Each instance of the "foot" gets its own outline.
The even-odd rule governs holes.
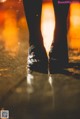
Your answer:
[[[43,47],[41,46],[42,47],[31,45],[29,49],[28,56],[27,66],[28,72],[34,71],[42,73],[48,73],[48,59],[47,54],[45,50],[44,45]]]
[[[65,52],[62,50],[60,50],[56,48],[52,47],[52,48],[49,54],[49,70],[51,74],[55,73],[59,73],[63,71],[63,69],[68,67],[68,57],[67,52]]]

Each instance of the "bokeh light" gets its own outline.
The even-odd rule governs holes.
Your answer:
[[[43,3],[42,7],[42,11],[41,24],[41,28],[42,34],[44,41],[44,45],[46,49],[47,53],[49,53],[52,41],[53,41],[54,32],[55,24],[55,18],[54,14],[53,3],[51,2],[49,3]]]
[[[70,7],[70,23],[69,36],[69,41],[68,42],[69,48],[73,49],[77,49],[80,50],[80,4],[76,3],[72,3]]]
[[[0,2],[5,2],[7,0],[0,0]]]

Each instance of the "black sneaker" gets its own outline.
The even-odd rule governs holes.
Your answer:
[[[48,59],[47,54],[45,50],[44,46],[39,47],[41,46],[37,46],[31,45],[29,49],[28,56],[27,65],[27,69],[28,73],[34,71],[42,73],[48,73]]]
[[[60,48],[60,51],[58,48],[54,47],[52,47],[50,52],[49,55],[49,70],[51,74],[56,73],[61,73],[63,70],[64,69],[68,67],[68,56],[67,51],[63,50]]]

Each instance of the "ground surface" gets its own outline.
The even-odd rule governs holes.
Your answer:
[[[78,63],[73,63],[67,71],[62,72],[58,74],[52,74],[50,77],[46,74],[42,74],[34,72],[31,74],[33,77],[34,85],[32,89],[29,88],[27,84],[27,78],[25,77],[29,76],[26,71],[26,64],[28,44],[28,40],[23,40],[19,41],[19,50],[17,54],[15,56],[11,55],[11,51],[5,51],[4,45],[1,42],[0,47],[1,50],[0,55],[0,108],[8,109],[10,112],[10,119],[55,119],[80,119],[80,74],[80,65],[78,60]],[[50,86],[49,80],[50,81],[52,82]],[[32,91],[32,93],[28,93],[30,92],[31,89]],[[27,39],[26,36],[25,39]]]

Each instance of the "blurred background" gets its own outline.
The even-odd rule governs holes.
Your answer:
[[[20,49],[20,41],[24,42],[22,41],[26,40],[24,41],[28,42],[29,36],[28,28],[27,25],[25,17],[24,10],[22,2],[22,0],[1,0],[0,3],[0,42],[4,44],[3,45],[6,51],[8,51],[10,55],[15,55],[17,54],[19,49]],[[68,17],[69,17],[68,26],[68,46],[71,52],[73,49],[74,53],[74,55],[73,57],[75,60],[80,59],[80,56],[77,54],[77,57],[75,53],[80,53],[80,4],[76,3],[72,3],[74,4],[71,4]],[[49,52],[52,41],[53,40],[54,32],[53,33],[55,26],[55,18],[54,11],[52,3],[48,1],[46,2],[44,1],[42,9],[41,25],[41,29],[44,40],[44,44],[47,50],[47,52]],[[71,57],[70,53],[69,51],[69,56]],[[48,31],[46,30],[47,28],[48,30]]]
[[[67,33],[68,41],[68,45],[69,61],[74,63],[76,63],[66,70],[68,71],[61,74],[53,74],[50,78],[51,88],[47,82],[49,78],[48,75],[41,74],[37,73],[33,73],[37,82],[39,81],[38,85],[35,82],[35,87],[38,86],[40,90],[36,90],[32,95],[28,95],[26,91],[26,80],[27,74],[26,70],[27,62],[28,45],[29,37],[29,33],[24,11],[22,0],[0,0],[0,109],[9,109],[10,111],[10,119],[50,119],[48,118],[53,119],[61,119],[73,119],[77,119],[80,115],[78,114],[80,110],[80,57],[80,5],[79,3],[71,4],[70,6],[68,18],[68,35]],[[51,44],[54,39],[55,18],[54,9],[52,3],[47,0],[47,2],[44,1],[44,2],[42,6],[41,27],[42,34],[44,39],[44,44],[48,54],[50,49]],[[51,82],[53,79],[54,83]],[[42,88],[42,83],[43,85],[44,88]],[[45,79],[44,81],[42,80]]]

